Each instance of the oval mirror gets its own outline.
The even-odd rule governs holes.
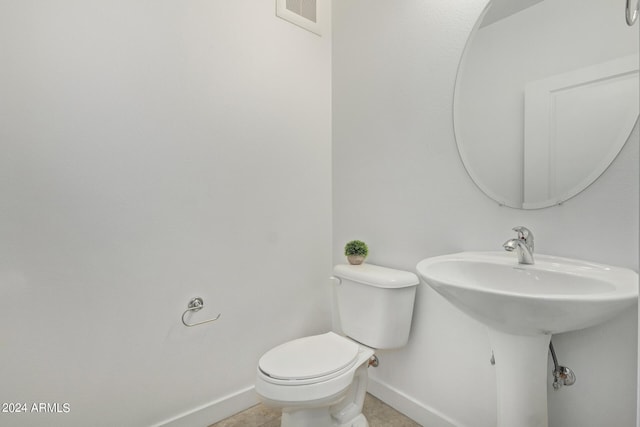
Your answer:
[[[602,174],[621,150],[638,120],[640,99],[639,90],[639,25],[629,27],[625,22],[624,0],[491,0],[468,40],[458,71],[454,100],[454,124],[459,153],[470,176],[479,188],[498,203],[516,208],[537,209],[561,203],[585,189]]]

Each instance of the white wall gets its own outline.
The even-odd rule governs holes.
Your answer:
[[[330,27],[322,38],[275,17],[273,1],[236,0],[229,2],[147,0],[19,1],[0,0],[0,301],[0,402],[69,403],[69,414],[0,414],[1,426],[142,426],[155,424],[238,393],[249,403],[257,360],[264,351],[285,340],[330,328],[331,204]],[[179,319],[191,297],[204,297],[205,308],[191,318],[194,322],[222,313],[218,322],[189,329]],[[213,406],[214,419],[232,410],[222,404]],[[319,2],[324,20],[330,17],[330,4]]]
[[[456,70],[466,39],[486,2],[431,0],[350,0],[333,2],[333,138],[334,262],[342,261],[342,247],[348,239],[359,238],[370,244],[370,262],[413,271],[420,258],[467,250],[499,250],[502,243],[513,235],[511,227],[524,224],[535,232],[537,252],[586,259],[638,269],[638,164],[638,127],[611,168],[588,190],[563,205],[538,211],[522,211],[498,206],[479,191],[466,174],[458,155],[452,128],[452,101]],[[495,427],[495,376],[490,362],[490,347],[483,327],[456,310],[424,284],[419,289],[410,344],[405,349],[380,353],[381,367],[369,371],[372,379],[418,407],[419,422],[426,424],[428,412],[441,413],[459,427]],[[592,329],[555,336],[554,342],[561,363],[574,369],[579,379],[573,387],[549,394],[551,427],[635,426],[636,407],[637,335],[637,310],[631,309],[613,321]]]

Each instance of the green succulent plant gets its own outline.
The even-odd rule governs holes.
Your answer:
[[[344,250],[345,256],[362,256],[366,257],[368,254],[368,249],[367,245],[363,242],[359,240],[355,240],[348,242],[345,246]]]

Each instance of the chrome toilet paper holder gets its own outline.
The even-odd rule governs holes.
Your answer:
[[[188,323],[185,319],[186,314],[190,312],[196,312],[200,310],[204,307],[204,300],[200,297],[195,297],[190,300],[188,304],[187,309],[183,312],[182,317],[182,322],[185,326],[190,327],[212,322],[218,320],[222,314],[220,313],[214,318],[199,322],[195,323]]]

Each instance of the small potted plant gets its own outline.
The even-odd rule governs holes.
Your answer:
[[[355,240],[348,242],[345,246],[345,256],[347,256],[348,262],[353,265],[361,265],[368,254],[368,249],[367,245],[363,242],[359,240]]]

